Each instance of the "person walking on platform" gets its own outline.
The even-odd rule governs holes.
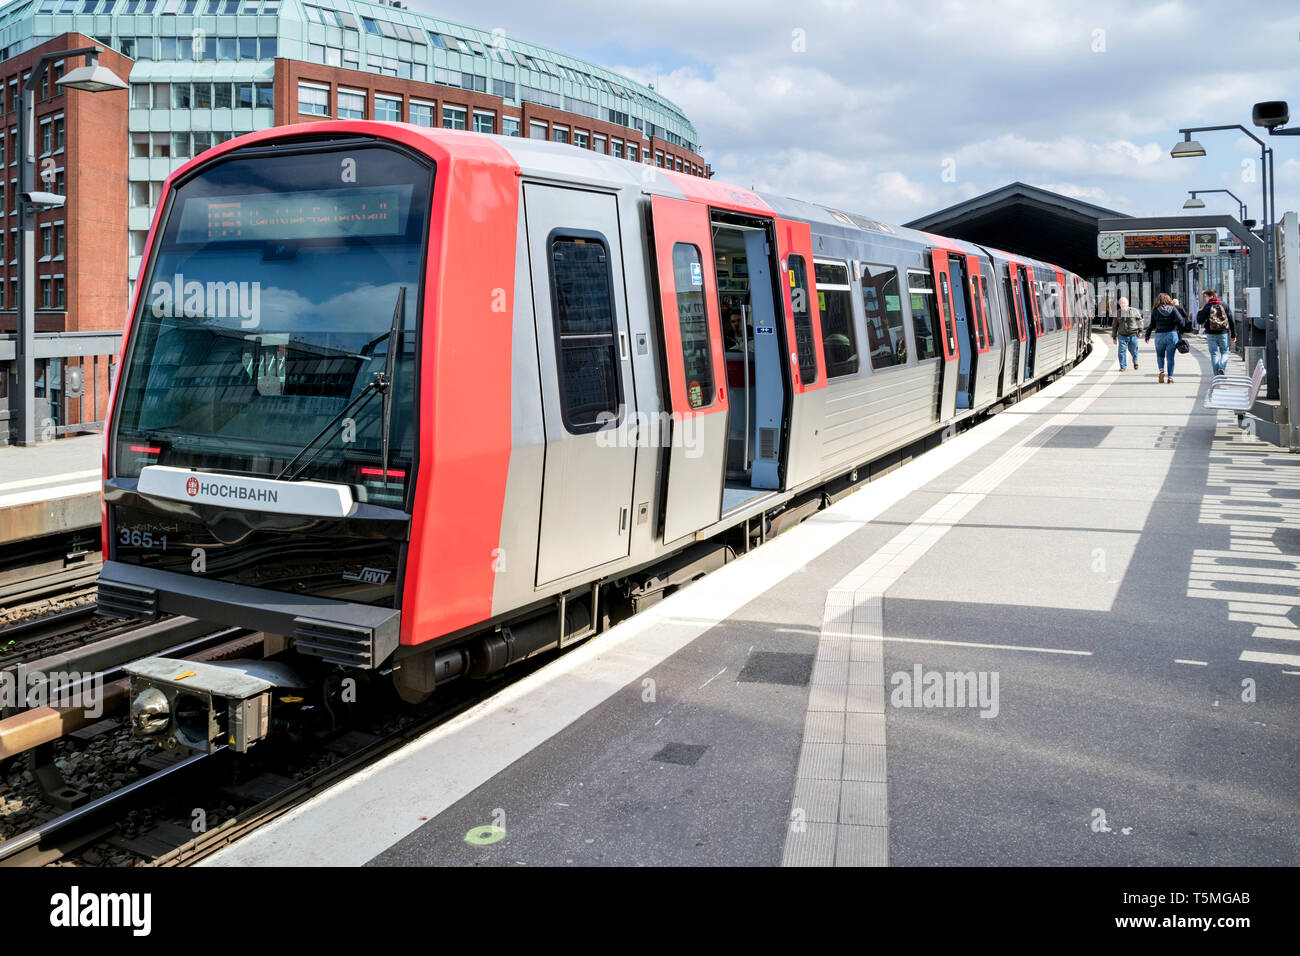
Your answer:
[[[1138,337],[1142,332],[1142,316],[1138,309],[1129,307],[1129,299],[1122,297],[1118,299],[1118,307],[1112,329],[1112,341],[1118,344],[1119,370],[1126,371],[1126,358],[1131,354],[1134,371],[1138,370]]]
[[[1205,331],[1205,335],[1210,353],[1213,375],[1225,375],[1231,343],[1235,343],[1235,331],[1226,306],[1213,289],[1204,291],[1205,303],[1197,315],[1197,321]]]
[[[1161,293],[1157,298],[1145,334],[1145,340],[1149,342],[1154,332],[1160,383],[1173,382],[1174,362],[1181,331],[1184,324],[1184,313],[1177,307],[1169,294]]]

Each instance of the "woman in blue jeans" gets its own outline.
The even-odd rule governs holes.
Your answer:
[[[1171,296],[1162,292],[1157,298],[1145,335],[1145,340],[1150,342],[1154,332],[1159,382],[1173,382],[1174,363],[1177,352],[1176,348],[1183,325],[1182,313],[1174,304]]]

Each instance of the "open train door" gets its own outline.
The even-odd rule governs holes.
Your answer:
[[[652,196],[652,226],[671,422],[671,435],[659,434],[667,449],[667,476],[662,513],[663,538],[666,543],[700,529],[720,519],[728,434],[728,406],[726,374],[708,210],[702,203]]]
[[[775,226],[784,307],[786,351],[793,394],[788,422],[784,487],[788,490],[820,474],[825,404],[826,379],[819,304],[814,279],[811,233],[809,224],[777,218]]]

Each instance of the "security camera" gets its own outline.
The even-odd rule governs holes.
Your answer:
[[[25,204],[50,208],[62,207],[66,201],[66,197],[54,193],[33,191],[21,193],[21,200]]]
[[[1272,130],[1286,125],[1289,120],[1289,109],[1286,101],[1266,101],[1255,104],[1252,111],[1252,118],[1254,125]]]

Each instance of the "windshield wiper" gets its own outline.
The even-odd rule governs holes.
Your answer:
[[[395,372],[396,350],[393,345],[398,336],[404,306],[406,287],[400,285],[397,301],[389,331],[369,343],[368,348],[376,348],[381,341],[389,342],[385,370],[374,373],[374,378],[329,422],[304,444],[296,455],[276,476],[275,480],[296,480],[327,446],[322,445],[309,455],[313,446],[356,408],[363,407],[377,392],[383,395],[382,457],[385,483],[387,479],[387,471],[392,382]]]

